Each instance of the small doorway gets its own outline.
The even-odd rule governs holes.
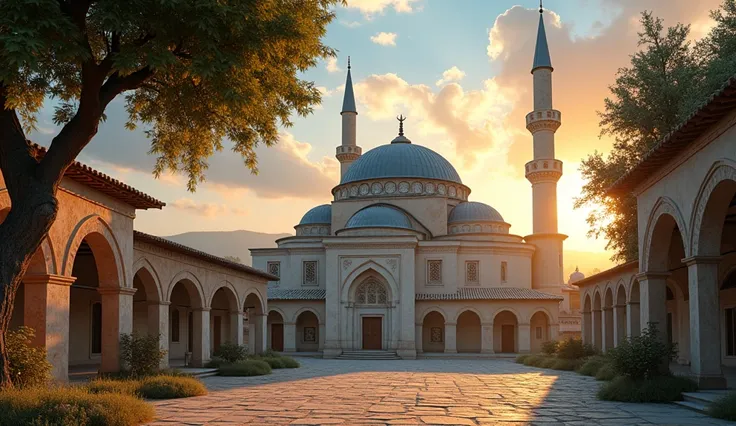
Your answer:
[[[501,335],[502,339],[501,346],[501,353],[514,353],[515,351],[514,337],[515,331],[515,325],[502,325],[502,331]]]
[[[362,317],[362,346],[364,350],[382,350],[382,317]]]
[[[271,324],[271,335],[272,333],[271,342],[271,350],[278,352],[283,352],[283,344],[284,340],[283,335],[283,324],[279,323],[277,324]]]

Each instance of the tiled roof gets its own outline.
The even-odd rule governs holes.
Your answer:
[[[122,201],[138,209],[161,208],[166,204],[120,181],[75,160],[66,171],[64,176],[73,180],[81,183],[109,196]],[[36,151],[36,157],[40,160],[47,152],[46,148],[36,144],[32,144]]]
[[[638,273],[638,268],[639,264],[638,260],[634,260],[620,265],[615,266],[609,269],[590,276],[578,281],[574,284],[581,287],[593,282],[597,282],[603,279],[611,276],[628,269],[635,269]]]
[[[667,135],[652,148],[641,160],[636,166],[623,175],[606,191],[610,194],[622,194],[630,192],[646,179],[682,152],[692,143],[704,134],[706,130],[736,109],[736,77],[731,77],[719,91],[715,93],[699,108],[678,127]]]
[[[268,300],[325,300],[326,296],[326,289],[288,289],[268,288]]]
[[[148,234],[138,231],[134,231],[134,241],[139,241],[162,247],[184,254],[194,257],[235,270],[265,278],[271,281],[275,281],[279,279],[278,277],[261,270],[239,263],[235,262],[194,249],[161,237]]]
[[[492,288],[462,288],[455,293],[420,293],[416,294],[416,301],[449,300],[563,300],[562,296],[553,295],[526,288],[502,287],[496,287]]]

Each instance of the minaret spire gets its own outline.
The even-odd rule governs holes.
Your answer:
[[[336,157],[341,165],[341,177],[346,173],[349,167],[362,153],[361,147],[357,146],[357,112],[351,75],[351,66],[350,57],[348,57],[347,73],[343,103],[341,112],[342,126],[342,138],[341,145],[336,148]]]
[[[351,73],[350,57],[348,57],[348,68],[346,81],[345,88],[342,110],[341,114],[347,112],[353,113],[357,114],[354,95]]]
[[[546,34],[543,18],[543,10],[542,1],[540,0],[540,8],[539,10],[540,14],[536,44],[532,72],[539,68],[548,68],[553,69],[550,56]]]

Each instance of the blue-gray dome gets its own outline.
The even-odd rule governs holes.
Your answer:
[[[315,207],[309,210],[302,218],[299,223],[299,225],[326,224],[331,224],[331,205],[327,204],[323,204]]]
[[[448,219],[448,223],[475,222],[485,222],[489,221],[500,222],[504,222],[504,220],[498,211],[486,204],[478,202],[464,202],[457,205],[452,211]]]
[[[411,222],[406,214],[395,208],[383,205],[374,205],[363,209],[354,214],[348,221],[346,225],[346,229],[364,228],[373,227],[413,229]]]
[[[409,143],[393,143],[377,147],[360,156],[355,162],[351,164],[347,171],[342,177],[340,184],[380,178],[423,178],[449,181],[462,184],[461,178],[450,162],[437,153],[425,147]]]

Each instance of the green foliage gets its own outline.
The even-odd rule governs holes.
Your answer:
[[[637,380],[641,380],[669,374],[668,364],[677,354],[676,345],[670,345],[662,339],[655,324],[649,323],[647,328],[638,336],[625,338],[617,347],[610,350],[608,354],[614,369],[621,375]]]
[[[538,355],[531,355],[524,359],[523,364],[526,366],[538,366],[541,362],[543,358],[542,356]]]
[[[552,368],[558,360],[555,357],[551,356],[543,356],[538,366],[538,367],[543,368]]]
[[[571,337],[558,343],[557,348],[557,357],[564,359],[583,359],[597,354],[597,350],[592,345],[583,343],[582,340]]]
[[[546,354],[547,355],[554,355],[557,353],[559,341],[547,341],[542,344],[542,353]]]
[[[555,370],[569,371],[573,371],[580,367],[582,363],[582,360],[568,359],[557,358],[551,368]]]
[[[657,376],[650,379],[640,380],[631,379],[631,377],[619,376],[610,381],[603,384],[600,389],[597,395],[599,399],[608,401],[631,402],[641,403],[654,402],[668,402],[682,400],[682,393],[687,392],[693,392],[697,390],[697,384],[688,378],[671,376]]]
[[[133,377],[142,377],[154,375],[159,372],[160,364],[166,355],[167,351],[159,348],[159,336],[141,335],[134,333],[132,334],[121,334],[120,344],[121,352],[121,359],[128,369],[128,373]]]
[[[210,368],[218,368],[222,365],[228,363],[225,359],[215,356],[214,356],[206,363],[205,367]]]
[[[618,376],[617,372],[614,367],[612,363],[609,362],[604,364],[600,367],[595,375],[595,379],[601,381],[609,381],[613,379]]]
[[[246,359],[247,355],[247,347],[242,345],[227,342],[221,344],[218,348],[213,354],[213,357],[220,358],[226,362],[232,363],[237,361]]]
[[[225,364],[219,367],[218,372],[220,376],[256,376],[270,374],[272,370],[270,365],[264,361],[260,360],[248,360],[240,361],[230,364]]]
[[[708,409],[708,413],[710,416],[731,421],[736,421],[736,391],[731,391],[725,396],[717,400],[710,405]]]
[[[0,425],[4,426],[29,424],[36,425],[60,425],[67,426],[88,425],[131,426],[149,422],[153,420],[155,412],[152,406],[133,396],[113,393],[104,393],[94,394],[81,387],[66,387],[51,389],[36,388],[7,390],[0,392]]]
[[[101,378],[93,380],[86,384],[87,390],[91,393],[97,394],[104,393],[112,393],[125,395],[140,396],[138,393],[139,381],[131,379],[123,379]]]
[[[516,357],[515,362],[519,364],[524,364],[525,362],[531,355],[527,354],[523,354]]]
[[[278,355],[272,355],[268,356],[262,355],[260,356],[252,357],[251,359],[264,361],[273,369],[293,368],[297,368],[301,365],[297,361],[290,357]]]
[[[206,387],[197,379],[192,377],[163,375],[147,377],[139,380],[129,379],[97,379],[90,382],[86,386],[90,393],[98,394],[109,393],[128,395],[150,399],[169,399],[180,398],[204,395],[207,393]]]
[[[727,79],[733,76],[736,69],[736,0],[723,0],[720,8],[711,12],[710,16],[715,24],[706,37],[696,42],[695,50],[704,72],[701,92],[703,96],[694,100],[692,109],[696,108],[703,101],[702,97],[707,96],[720,89]]]
[[[6,342],[9,360],[9,365],[13,384],[19,388],[23,388],[37,386],[42,386],[48,383],[51,377],[51,371],[52,367],[47,358],[46,348],[31,345],[36,333],[32,328],[22,326],[15,330],[9,331],[6,335]]]
[[[599,370],[605,365],[610,362],[607,358],[600,356],[595,356],[587,359],[579,368],[577,372],[583,375],[595,377]]]

